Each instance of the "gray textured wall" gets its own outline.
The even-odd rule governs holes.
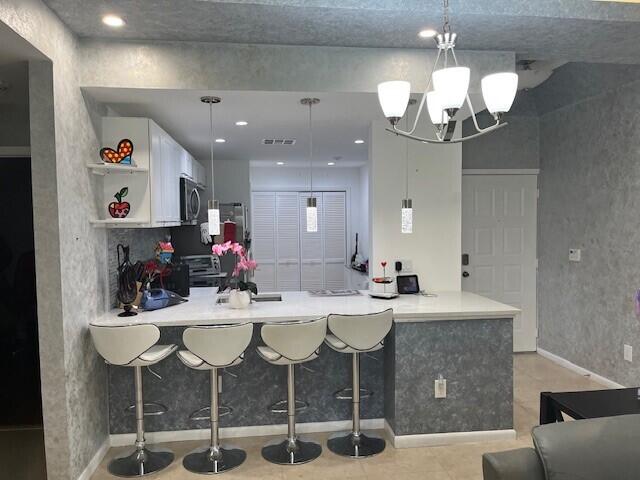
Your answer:
[[[494,132],[463,143],[462,150],[462,159],[463,169],[532,169],[539,168],[539,122],[535,102],[531,92],[519,91],[511,111],[504,116],[508,125]],[[494,123],[493,117],[486,110],[477,115],[480,127],[483,128]],[[468,118],[463,123],[463,135],[467,136],[476,132],[472,119]]]
[[[638,347],[640,339],[640,324],[633,311],[633,294],[640,286],[640,267],[635,255],[640,236],[640,196],[637,189],[640,184],[640,82],[636,83],[610,90],[542,115],[540,125],[540,149],[541,163],[539,213],[539,276],[538,281],[539,343],[541,347],[595,372],[623,384],[636,385],[640,376],[640,367],[623,361],[623,342]],[[582,248],[582,263],[568,262],[568,250],[573,247]],[[553,97],[552,84],[545,87],[547,98]],[[567,86],[563,83],[555,91],[565,91]],[[567,72],[565,81],[575,78]]]
[[[88,219],[96,215],[92,179],[84,165],[99,146],[78,82],[77,40],[40,0],[7,0],[0,3],[0,19],[54,62],[31,62],[30,67],[30,111],[34,209],[34,225],[38,290],[38,305],[44,424],[48,478],[52,480],[77,478],[107,437],[107,419],[101,413],[107,409],[106,367],[93,349],[87,327],[89,321],[106,308],[106,232],[90,226]]]
[[[0,66],[0,80],[9,84],[10,88],[6,93],[0,96],[0,146],[28,146],[30,142],[29,107],[28,62],[24,61]]]

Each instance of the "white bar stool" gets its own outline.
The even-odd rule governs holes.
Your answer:
[[[360,353],[372,352],[383,348],[384,339],[392,327],[393,319],[393,312],[391,308],[383,312],[364,315],[328,315],[328,327],[331,333],[326,336],[325,343],[335,351],[352,355],[352,407],[353,411],[352,418],[353,426],[351,432],[342,432],[331,435],[327,443],[328,448],[333,452],[339,455],[355,458],[362,458],[372,456],[382,452],[385,448],[385,440],[371,434],[365,434],[360,431]]]
[[[261,330],[261,336],[266,345],[257,347],[258,354],[270,364],[287,366],[287,399],[288,435],[286,440],[276,440],[264,446],[262,450],[262,456],[269,462],[285,465],[292,465],[306,463],[320,456],[323,447],[314,442],[301,440],[296,434],[295,427],[295,384],[294,365],[308,362],[317,358],[319,354],[319,349],[326,335],[327,319],[323,317],[318,319],[303,321],[264,324]]]
[[[219,404],[218,369],[235,366],[243,362],[244,352],[252,339],[253,324],[249,323],[244,324],[222,325],[187,328],[183,333],[183,342],[188,350],[177,351],[177,356],[187,367],[197,370],[210,370],[210,417],[211,431],[210,444],[206,447],[197,449],[185,456],[183,460],[183,466],[188,470],[194,473],[205,474],[216,474],[228,471],[241,465],[246,460],[246,451],[231,447],[224,448],[220,446],[219,435]]]
[[[135,449],[133,453],[112,460],[108,466],[109,472],[113,475],[121,477],[137,477],[147,475],[162,470],[172,463],[175,455],[169,450],[146,447],[144,435],[144,413],[142,367],[153,365],[166,358],[177,349],[177,345],[157,345],[161,331],[154,325],[139,325],[112,327],[90,325],[90,330],[94,344],[97,350],[107,363],[114,365],[134,367],[135,395],[136,435]]]

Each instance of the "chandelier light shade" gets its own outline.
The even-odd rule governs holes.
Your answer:
[[[441,125],[449,123],[449,115],[445,110],[442,102],[439,95],[439,92],[433,91],[427,93],[427,97],[426,100],[428,111],[431,121],[435,125]]]
[[[457,110],[463,106],[468,92],[470,80],[470,69],[466,67],[450,67],[435,71],[432,76],[434,89],[438,94],[442,107],[446,110]]]
[[[396,124],[398,120],[404,116],[409,100],[411,87],[409,82],[405,81],[389,81],[378,84],[378,97],[380,105],[386,118],[390,120],[392,124]]]
[[[510,110],[516,95],[518,84],[518,75],[511,72],[503,72],[485,76],[481,82],[482,92],[486,107],[489,112],[494,115],[504,113]]]
[[[451,30],[449,18],[449,0],[443,0],[444,22],[442,32],[434,36],[437,49],[437,55],[418,108],[418,112],[411,127],[407,126],[405,130],[399,128],[400,120],[405,114],[411,88],[409,82],[397,80],[385,82],[378,85],[378,98],[384,114],[391,124],[387,130],[391,133],[424,143],[440,144],[445,143],[459,143],[491,132],[507,125],[503,120],[503,114],[510,110],[517,92],[518,78],[516,74],[508,72],[492,74],[484,77],[481,83],[483,96],[488,110],[494,117],[496,123],[484,128],[480,128],[469,94],[471,72],[469,68],[458,64],[455,50],[457,34]],[[476,131],[466,136],[456,136],[456,116],[466,102]],[[415,134],[426,103],[429,119],[435,130],[435,136],[419,136]]]

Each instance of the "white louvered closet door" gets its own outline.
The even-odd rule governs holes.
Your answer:
[[[323,207],[323,197],[322,193],[313,193],[317,199],[318,219],[318,232],[307,232],[306,223],[306,211],[307,199],[310,193],[302,192],[299,195],[300,241],[301,279],[301,290],[315,290],[324,288],[323,232],[324,228],[322,211]]]
[[[322,223],[324,227],[323,234],[324,269],[325,289],[345,289],[346,259],[346,199],[345,192],[323,192],[323,219]]]
[[[276,194],[273,192],[253,192],[252,197],[252,244],[253,258],[257,261],[258,265],[254,276],[254,280],[258,287],[259,291],[266,292],[277,291],[276,276]]]
[[[276,251],[277,255],[276,266],[276,283],[278,291],[300,291],[300,259],[299,236],[300,223],[299,206],[299,196],[297,192],[281,192],[276,194]]]

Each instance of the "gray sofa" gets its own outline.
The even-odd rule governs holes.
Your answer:
[[[484,480],[640,480],[640,415],[620,416],[565,422],[535,427],[532,431],[534,447],[483,455],[483,466]]]

